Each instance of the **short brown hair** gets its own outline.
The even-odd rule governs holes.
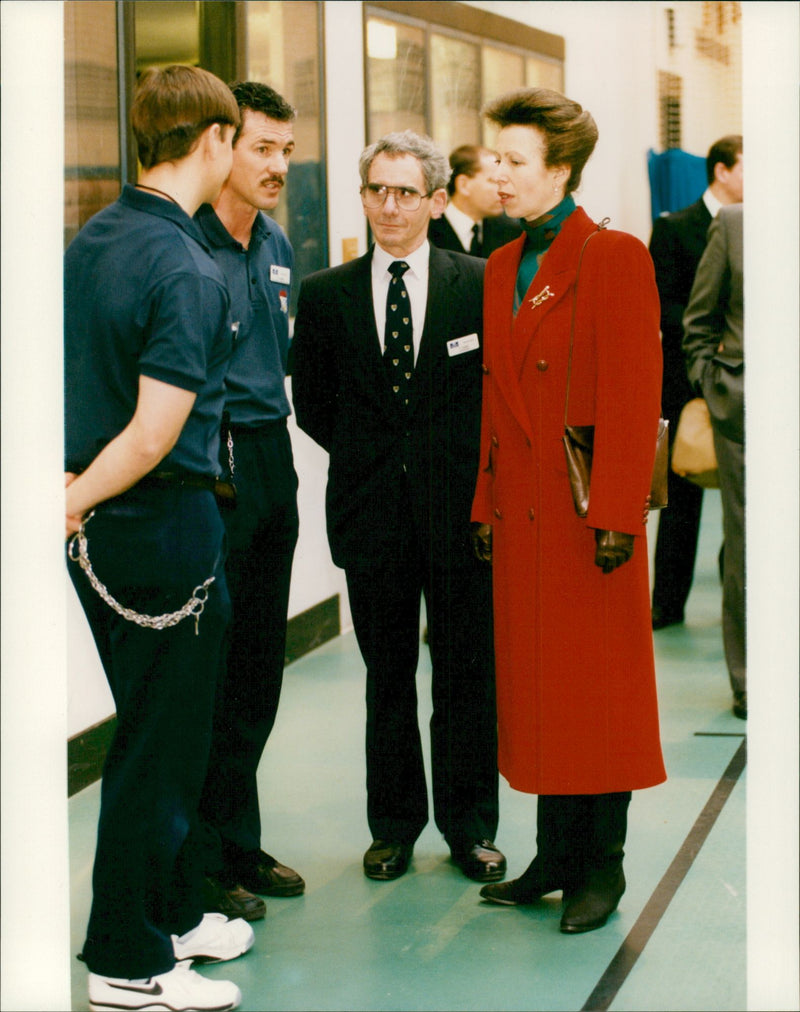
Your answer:
[[[733,168],[738,158],[743,152],[743,135],[727,135],[714,143],[709,150],[706,159],[706,167],[707,181],[709,185],[715,181],[715,168],[718,163],[723,163],[728,170]]]
[[[219,78],[204,69],[185,65],[173,65],[162,68],[151,68],[144,72],[138,85],[131,111],[131,124],[137,143],[139,159],[144,168],[148,169],[163,162],[180,160],[191,152],[202,132],[214,123],[227,124],[238,128],[240,117],[238,104],[230,89]]]
[[[548,168],[565,165],[571,169],[565,192],[571,194],[580,184],[582,171],[597,142],[598,130],[593,117],[576,102],[553,90],[544,88],[521,89],[500,97],[487,105],[482,112],[490,121],[502,128],[517,125],[536,127],[543,133],[545,142],[544,161]]]
[[[474,177],[480,170],[481,166],[480,162],[483,155],[492,153],[486,148],[479,145],[465,144],[457,147],[449,154],[449,161],[451,169],[451,175],[447,186],[448,194],[452,197],[455,192],[455,180],[458,175],[465,175],[470,178]]]

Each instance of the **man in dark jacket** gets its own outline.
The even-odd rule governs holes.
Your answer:
[[[461,145],[450,153],[451,174],[447,187],[449,201],[441,217],[431,219],[428,230],[428,239],[438,247],[486,258],[496,249],[521,235],[521,226],[503,212],[493,175],[496,167],[496,157],[489,149],[473,145]]]
[[[467,876],[483,883],[503,877],[506,861],[492,842],[498,819],[491,572],[471,554],[470,509],[478,467],[481,387],[482,259],[433,248],[427,240],[428,223],[446,204],[447,161],[429,140],[408,131],[382,138],[361,156],[362,202],[376,243],[365,256],[303,280],[294,335],[293,395],[298,425],[330,454],[327,496],[327,528],[333,561],[345,570],[353,623],[367,671],[367,722],[366,737],[368,821],[374,841],[364,856],[364,874],[378,880],[394,879],[407,871],[414,845],[428,819],[427,790],[417,712],[416,674],[419,654],[421,598],[425,598],[432,666],[431,759],[435,818],[455,861]]]
[[[683,331],[682,320],[699,262],[704,250],[709,226],[721,206],[741,201],[743,184],[742,136],[722,137],[711,146],[706,159],[708,186],[701,199],[681,210],[655,220],[649,248],[654,263],[661,304],[661,320],[663,363],[662,415],[670,421],[670,449],[676,433],[681,410],[695,395],[688,380],[682,347]],[[698,539],[703,489],[669,470],[668,508],[660,514],[654,562],[654,585],[652,607],[652,628],[659,629],[683,622],[685,606],[692,584]]]

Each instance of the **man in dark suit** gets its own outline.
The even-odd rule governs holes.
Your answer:
[[[745,475],[743,303],[743,205],[738,203],[721,209],[709,228],[708,241],[696,273],[683,321],[684,329],[683,350],[685,354],[689,380],[697,394],[705,398],[710,414],[720,478],[724,541],[722,620],[724,649],[734,699],[733,713],[744,720],[747,716],[745,622]]]
[[[452,151],[449,157],[451,172],[447,187],[449,201],[443,215],[430,221],[427,234],[430,242],[439,247],[486,258],[496,249],[518,237],[522,230],[518,222],[507,217],[503,211],[498,195],[498,188],[493,178],[496,166],[496,156],[488,149],[473,145],[462,145]]]
[[[447,161],[428,139],[408,131],[385,136],[361,154],[362,203],[376,243],[364,257],[307,277],[301,286],[293,343],[293,397],[298,425],[330,454],[327,494],[327,528],[333,561],[345,570],[353,624],[366,667],[368,823],[374,840],[364,856],[364,874],[378,880],[395,879],[407,870],[416,841],[428,819],[427,790],[417,712],[416,674],[419,652],[421,599],[425,599],[432,667],[431,755],[434,816],[456,863],[469,878],[484,882],[503,878],[507,861],[493,844],[498,818],[491,572],[473,557],[470,545],[470,510],[479,462],[483,260],[431,247],[427,239],[428,222],[446,206]]]
[[[681,411],[687,402],[696,396],[688,380],[682,347],[683,331],[682,320],[699,262],[704,250],[709,225],[721,206],[741,201],[743,183],[742,136],[725,136],[711,146],[706,159],[708,186],[700,200],[679,211],[655,220],[649,248],[655,267],[656,280],[660,296],[663,362],[662,415],[670,421],[669,437],[671,450]],[[652,609],[652,626],[657,629],[683,622],[685,606],[692,584],[698,539],[703,489],[669,470],[668,477],[668,508],[660,514],[654,561],[654,583]]]

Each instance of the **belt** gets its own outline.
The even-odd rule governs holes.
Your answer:
[[[286,416],[249,425],[240,424],[223,421],[222,429],[223,437],[229,432],[237,438],[257,438],[287,430],[288,426]]]
[[[137,484],[141,487],[156,487],[175,486],[210,491],[220,499],[231,500],[236,499],[236,488],[232,482],[225,481],[210,475],[204,475],[188,472],[153,471],[144,476]]]

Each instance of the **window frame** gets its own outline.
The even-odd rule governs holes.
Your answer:
[[[362,5],[364,51],[364,82],[365,134],[368,144],[378,139],[371,136],[370,82],[369,78],[368,23],[373,18],[405,25],[422,31],[424,36],[424,115],[427,133],[432,136],[433,121],[432,92],[432,35],[438,35],[479,46],[478,84],[481,103],[485,101],[483,73],[483,46],[504,50],[523,59],[523,74],[527,73],[527,58],[532,57],[560,66],[563,80],[566,48],[564,37],[534,28],[511,19],[449,0],[422,5],[411,0],[371,0]],[[482,123],[480,143],[486,143],[486,125]],[[425,16],[420,16],[420,6],[424,6]]]

